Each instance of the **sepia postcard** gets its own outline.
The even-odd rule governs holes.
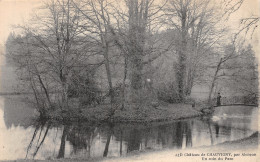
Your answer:
[[[153,162],[210,162],[214,161],[249,162],[260,162],[259,141],[259,109],[258,105],[259,91],[259,75],[260,47],[259,40],[260,0],[0,0],[0,161],[17,162],[81,162],[85,161],[128,162],[140,161]]]

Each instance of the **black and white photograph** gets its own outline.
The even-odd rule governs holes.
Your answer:
[[[0,162],[166,162],[202,162],[207,161],[255,162],[260,161],[258,121],[259,113],[258,101],[259,92],[260,30],[260,0],[0,0]]]

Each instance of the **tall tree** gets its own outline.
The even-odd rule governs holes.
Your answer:
[[[82,16],[84,19],[84,28],[83,32],[89,34],[96,43],[97,47],[96,45],[97,50],[100,46],[101,47],[99,52],[103,55],[104,63],[106,71],[107,80],[109,88],[109,94],[111,99],[111,103],[114,103],[114,98],[113,85],[111,67],[110,68],[111,60],[110,56],[111,46],[112,41],[110,37],[111,36],[109,28],[111,24],[110,19],[109,7],[111,8],[108,1],[106,0],[90,0],[86,1],[83,1],[79,4],[74,3],[74,5],[78,11],[82,14]]]
[[[54,0],[45,2],[42,8],[39,12],[33,19],[31,26],[19,26],[18,28],[23,30],[23,36],[15,42],[21,46],[17,50],[10,53],[11,58],[17,63],[18,63],[23,70],[26,69],[25,73],[30,77],[29,81],[38,96],[42,94],[39,91],[43,89],[47,99],[49,102],[56,103],[53,105],[59,105],[61,109],[68,109],[68,88],[71,81],[73,69],[77,68],[79,66],[85,66],[89,57],[89,51],[92,51],[92,46],[90,46],[91,43],[88,38],[82,37],[82,30],[79,12],[74,9],[70,0],[58,1]],[[28,79],[23,80],[28,83]],[[51,91],[56,92],[54,95]]]
[[[190,94],[194,83],[194,79],[198,73],[199,68],[201,64],[202,59],[207,55],[209,50],[219,37],[213,34],[214,32],[220,34],[216,27],[219,18],[216,14],[216,9],[213,8],[211,3],[207,0],[206,1],[188,0],[170,0],[165,10],[165,14],[167,18],[165,22],[172,28],[178,32],[177,36],[179,40],[176,48],[178,61],[175,69],[176,79],[179,96],[180,101],[184,100],[185,96]]]
[[[115,15],[116,25],[114,28],[110,27],[112,35],[113,33],[115,43],[123,53],[125,58],[125,68],[128,69],[124,72],[128,72],[128,77],[130,81],[131,100],[134,102],[141,102],[141,95],[144,85],[145,80],[144,75],[145,72],[144,67],[156,59],[170,48],[165,47],[163,48],[158,45],[158,40],[155,35],[158,31],[158,20],[165,3],[164,1],[160,6],[155,1],[141,0],[127,0],[124,5],[121,3],[122,8],[127,8],[127,13],[119,9],[121,7],[115,7],[118,5],[114,5]]]

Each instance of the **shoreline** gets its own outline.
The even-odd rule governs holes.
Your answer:
[[[116,122],[129,123],[143,123],[160,122],[164,122],[178,120],[193,118],[198,117],[204,115],[203,113],[198,110],[194,108],[189,104],[169,104],[165,105],[161,105],[157,107],[149,106],[144,107],[139,109],[133,108],[133,107],[122,110],[114,110],[111,116],[111,109],[109,109],[107,105],[103,105],[95,107],[82,109],[70,110],[65,112],[63,111],[56,111],[49,114],[46,119],[54,121],[79,121],[102,122],[113,122],[118,123]]]

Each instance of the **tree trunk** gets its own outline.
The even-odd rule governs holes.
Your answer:
[[[105,65],[107,76],[108,83],[109,87],[109,91],[111,103],[112,103],[116,102],[114,100],[114,93],[113,89],[112,80],[111,72],[109,62],[108,51],[109,53],[108,45],[107,41],[105,44],[104,51]]]
[[[103,21],[105,29],[103,31],[99,21],[98,19],[98,28],[101,34],[100,35],[101,42],[103,47],[103,55],[105,59],[105,65],[107,76],[108,83],[109,87],[109,92],[111,105],[112,104],[116,101],[115,100],[114,92],[113,88],[111,72],[110,68],[109,53],[109,46],[108,33],[110,21],[109,18],[107,21],[105,18],[105,14],[104,10],[105,10],[104,6],[103,1],[100,1],[101,13],[101,17]]]
[[[186,81],[185,94],[186,96],[190,96],[194,81],[195,74],[195,70],[189,69],[188,72]]]
[[[215,81],[216,83],[218,73],[220,69],[221,64],[223,63],[222,58],[221,58],[217,66],[217,68],[214,75],[211,85],[209,94],[208,99],[208,104],[211,105],[211,99],[213,90],[215,86]]]
[[[130,76],[131,82],[131,88],[132,102],[135,102],[140,103],[140,97],[141,91],[143,87],[142,80],[142,69],[143,71],[142,59],[137,57],[141,57],[139,56],[132,56],[134,57],[131,62],[131,78]]]
[[[128,63],[128,60],[126,55],[125,54],[124,65],[124,74],[123,83],[122,96],[123,102],[122,100],[122,105],[121,110],[123,110],[125,106],[126,98],[126,81],[127,75],[128,69],[127,71],[128,65],[127,67]]]
[[[61,84],[61,107],[63,110],[68,108],[68,90],[67,75],[65,73],[65,69],[62,69],[61,67],[63,66],[60,66],[60,69],[59,77]]]
[[[185,86],[186,68],[186,53],[187,39],[186,41],[187,33],[187,27],[186,23],[187,19],[187,11],[184,9],[183,8],[180,14],[181,14],[181,46],[179,51],[178,52],[178,63],[179,65],[177,69],[177,78],[178,90],[180,102],[183,102],[185,95]]]
[[[51,103],[50,99],[49,94],[46,87],[45,86],[41,78],[40,74],[36,75],[38,76],[39,81],[41,85],[44,90],[44,92],[46,96],[48,102],[48,106],[51,107],[52,106]]]
[[[128,4],[129,12],[129,43],[130,48],[129,46],[130,51],[129,54],[130,60],[129,58],[131,70],[130,76],[131,84],[131,89],[132,101],[135,102],[140,102],[140,93],[143,87],[143,77],[142,79],[143,73],[142,75],[143,67],[143,62],[145,38],[146,29],[147,25],[148,13],[148,8],[149,8],[147,0],[143,0],[139,3],[138,4],[138,0],[132,0],[134,1],[129,1],[129,6]]]
[[[62,109],[67,109],[68,107],[68,93],[67,95],[68,90],[68,86],[66,82],[62,82]]]

